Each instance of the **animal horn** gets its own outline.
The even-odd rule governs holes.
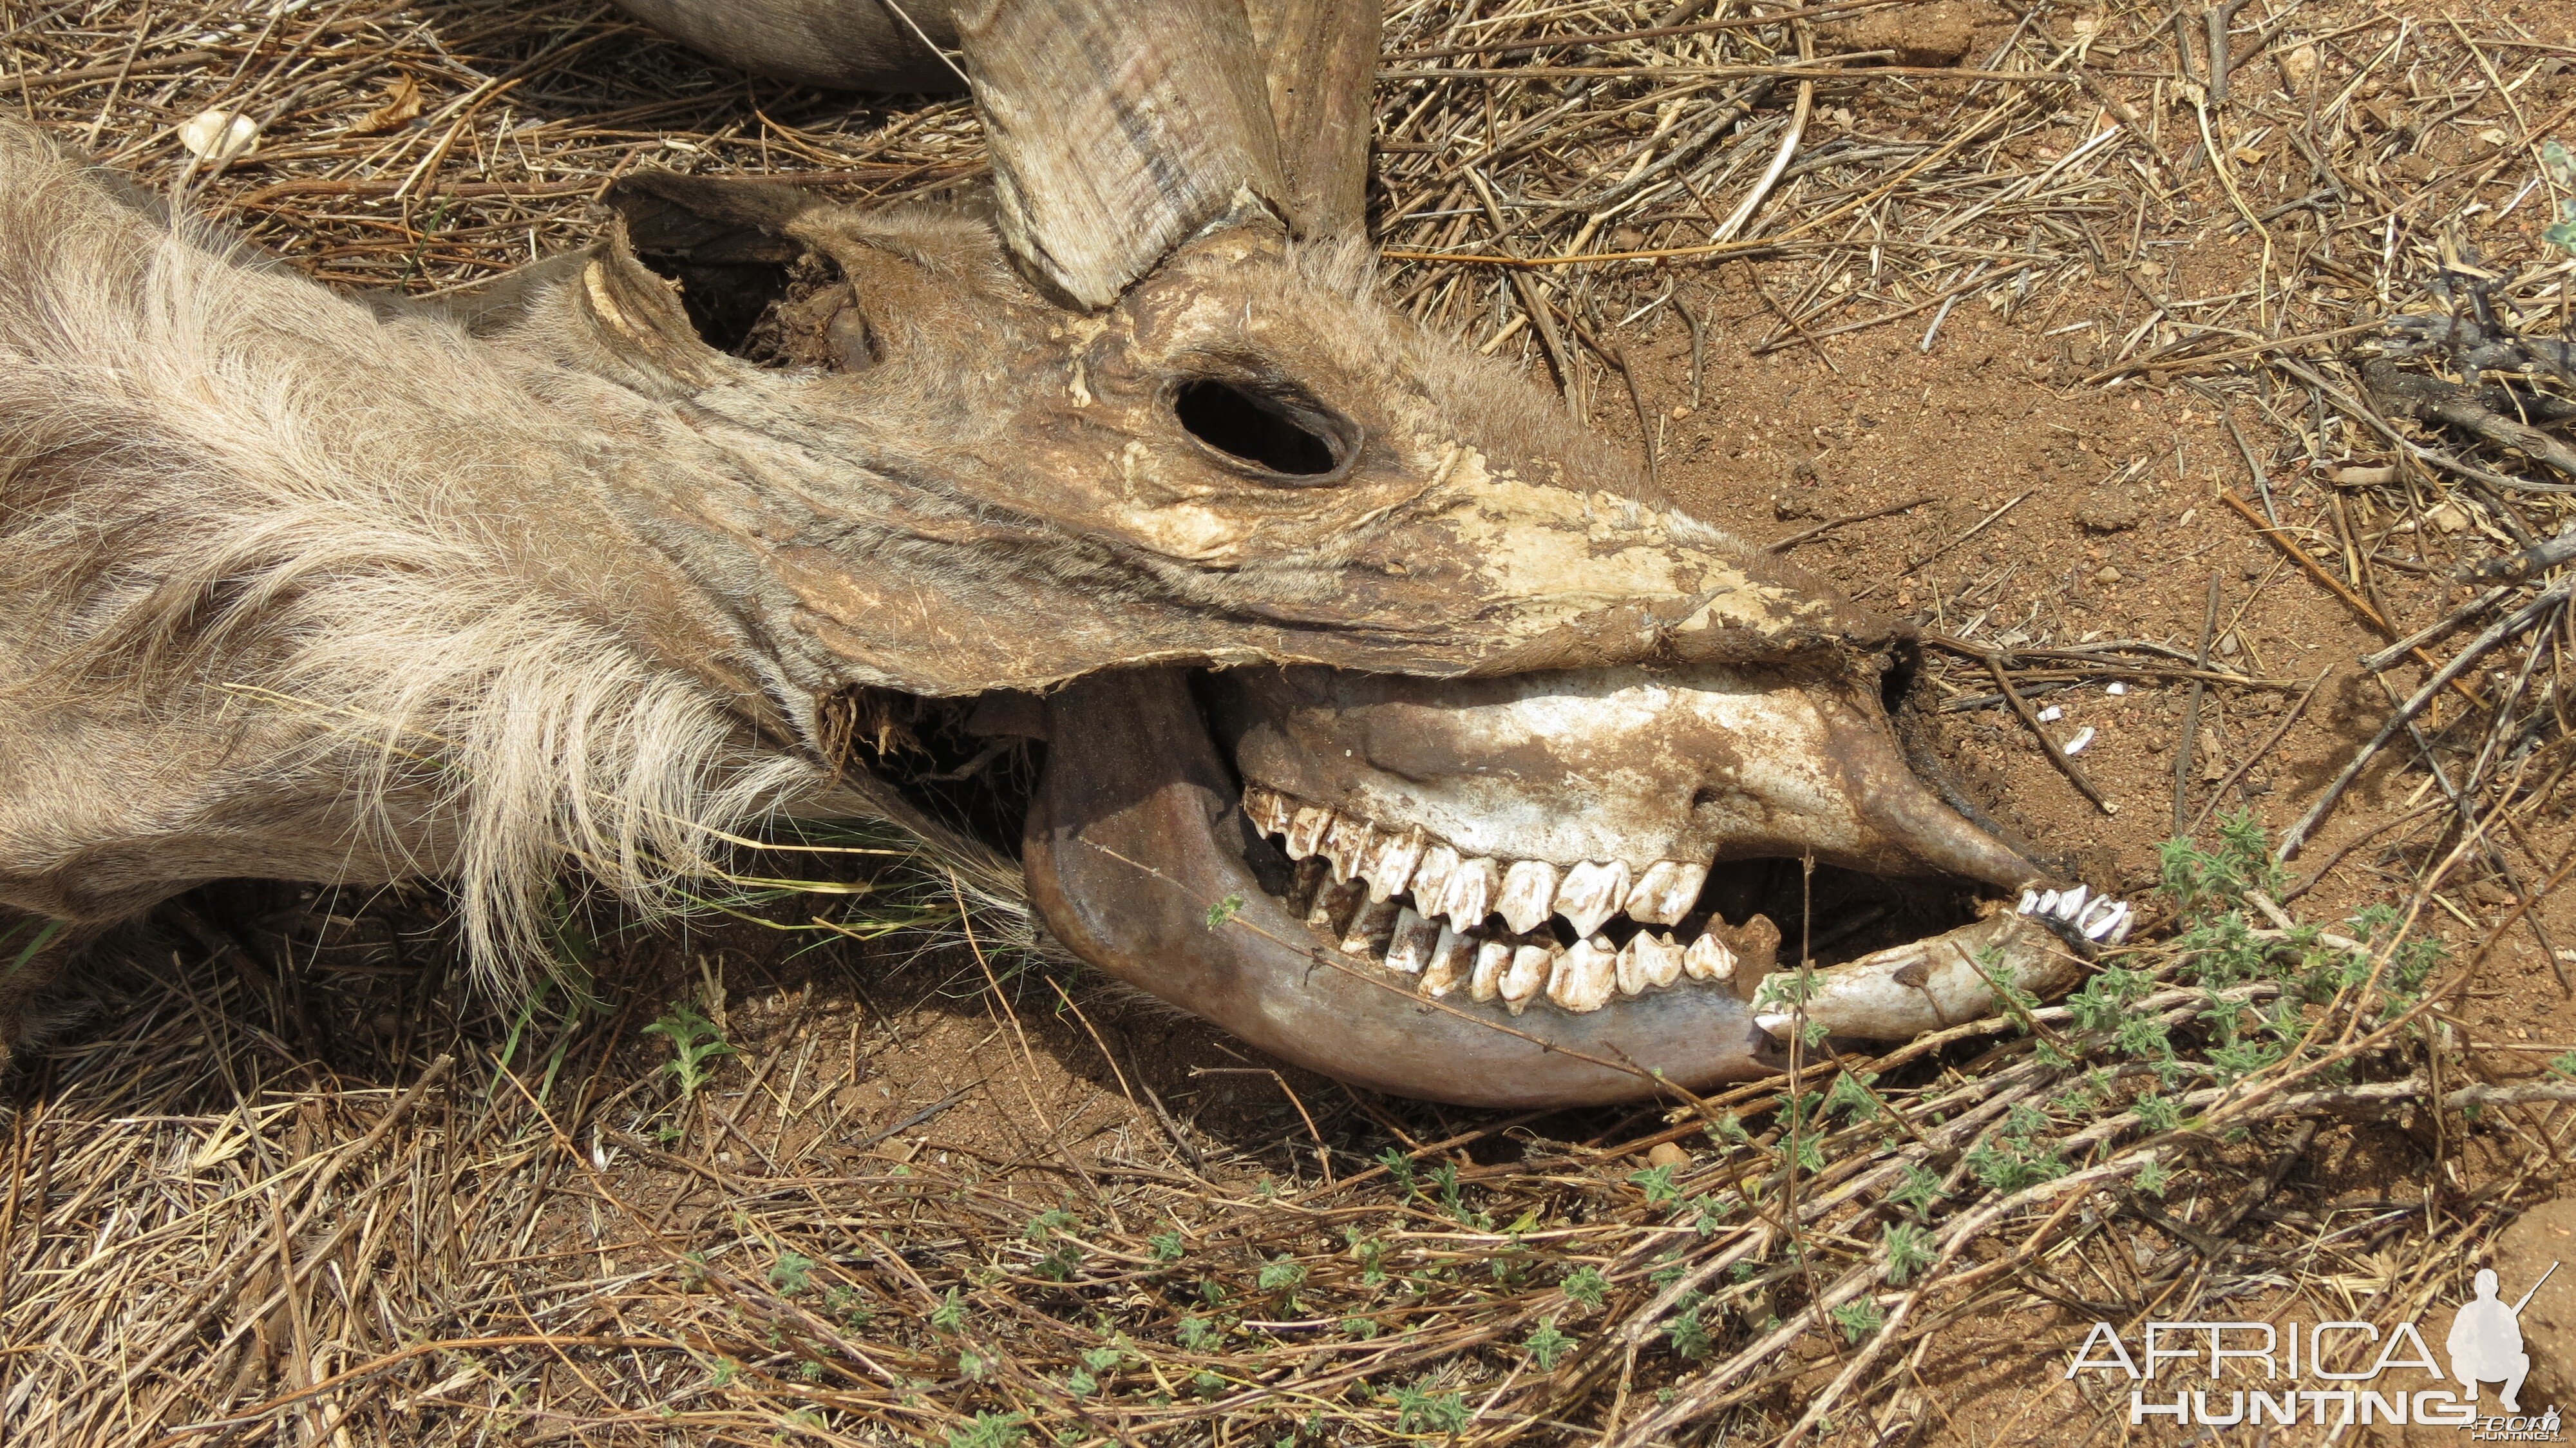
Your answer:
[[[1369,150],[1374,121],[1374,79],[1378,58],[1383,9],[1377,0],[1247,0],[1252,30],[1266,60],[1269,99],[1287,191],[1287,221],[1298,235],[1315,239],[1358,235],[1363,227]]]
[[[1231,209],[1243,192],[1284,211],[1287,197],[1263,60],[1241,0],[1135,0],[1112,6],[1085,0],[985,0],[958,10],[959,34],[976,107],[986,126],[1003,237],[1024,268],[1087,308],[1105,306],[1185,238]]]

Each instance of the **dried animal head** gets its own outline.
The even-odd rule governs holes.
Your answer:
[[[2044,870],[1937,800],[1908,768],[1886,711],[1911,674],[1904,632],[1680,509],[1522,380],[1380,307],[1357,241],[1354,158],[1374,27],[1306,29],[1288,95],[1239,9],[1174,3],[1112,23],[1082,7],[995,4],[958,18],[997,170],[991,203],[854,211],[778,185],[645,176],[617,196],[625,220],[597,247],[441,309],[356,305],[170,235],[19,135],[0,137],[0,349],[20,380],[0,387],[13,474],[0,479],[0,578],[35,606],[1,632],[0,902],[74,919],[105,919],[217,875],[462,876],[495,955],[526,935],[531,892],[566,862],[643,893],[707,857],[721,831],[760,809],[874,811],[967,853],[1016,854],[1047,929],[1077,954],[1286,1058],[1391,1091],[1476,1103],[1573,1104],[1775,1070],[1798,1024],[1884,1037],[1984,1012],[1999,971],[2042,989],[2120,920],[2092,909],[2033,924]],[[1781,961],[1834,962],[1804,1008],[1782,1003]],[[183,760],[152,793],[110,775],[153,753]]]

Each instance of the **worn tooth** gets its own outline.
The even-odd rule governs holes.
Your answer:
[[[2104,943],[2109,945],[2116,946],[2123,944],[2128,937],[2135,920],[2134,914],[2124,908],[2121,913],[2117,923],[2105,938]]]
[[[2016,908],[2016,913],[2029,916],[2037,910],[2041,898],[2037,890],[2025,889]]]
[[[1286,851],[1292,859],[1304,859],[1315,855],[1334,820],[1334,812],[1321,806],[1308,805],[1296,808],[1286,831]]]
[[[2116,901],[2109,897],[2097,897],[2097,905],[2109,900],[2112,907],[2088,923],[2079,922],[2079,927],[2087,939],[2102,942],[2126,921],[2131,909],[2125,901]]]
[[[1437,913],[1445,915],[1454,927],[1464,931],[1479,925],[1492,910],[1492,902],[1502,885],[1502,873],[1496,860],[1482,857],[1463,859],[1447,878]]]
[[[2072,922],[2083,908],[2090,888],[2080,884],[2071,890],[2060,894],[2054,907],[2047,909],[2046,913],[2061,921]]]
[[[1301,918],[1307,913],[1314,903],[1318,894],[1329,881],[1330,866],[1319,857],[1311,857],[1295,862],[1293,879],[1287,898],[1290,913]]]
[[[1630,871],[1622,861],[1605,864],[1583,863],[1569,869],[1555,895],[1551,908],[1574,926],[1579,937],[1587,937],[1597,932],[1602,923],[1621,909],[1630,891]]]
[[[2051,889],[2040,893],[2030,913],[2046,915],[2053,912],[2060,895],[2057,890]]]
[[[1322,841],[1321,852],[1331,862],[1337,879],[1347,880],[1357,878],[1362,857],[1371,844],[1376,832],[1368,821],[1357,816],[1345,814],[1337,817]]]
[[[1632,995],[1639,994],[1639,988],[1632,988],[1629,982],[1632,968],[1644,987],[1666,988],[1672,985],[1682,976],[1686,952],[1667,935],[1658,936],[1650,932],[1640,931],[1622,953],[1620,964],[1620,985],[1623,992]]]
[[[1710,870],[1707,864],[1672,861],[1656,861],[1630,892],[1623,908],[1632,919],[1645,924],[1676,924],[1692,911]]]
[[[1646,959],[1639,951],[1639,943],[1649,938],[1641,932],[1617,952],[1615,963],[1615,978],[1617,986],[1622,995],[1632,998],[1642,995],[1648,983],[1645,974]]]
[[[1490,1002],[1497,998],[1501,982],[1515,956],[1515,947],[1507,941],[1484,941],[1477,946],[1470,983],[1470,997],[1477,1002]]]
[[[1408,974],[1418,974],[1427,963],[1441,933],[1441,927],[1408,907],[1399,910],[1383,962],[1389,969]]]
[[[1550,1001],[1573,1013],[1589,1013],[1606,1005],[1614,989],[1618,954],[1605,937],[1597,935],[1579,941],[1555,957],[1547,990]]]
[[[1498,986],[1501,998],[1516,1014],[1545,987],[1551,977],[1558,952],[1542,945],[1522,944],[1514,949],[1509,966],[1504,972]]]
[[[1401,909],[1397,903],[1390,900],[1365,901],[1355,911],[1337,946],[1343,954],[1378,960],[1386,950]],[[1364,882],[1352,881],[1351,886],[1365,894]]]
[[[1702,935],[1682,953],[1681,961],[1683,968],[1692,980],[1704,982],[1724,982],[1732,980],[1737,963],[1736,955],[1713,930]]]
[[[1448,880],[1459,864],[1460,858],[1454,848],[1445,844],[1433,843],[1427,845],[1415,870],[1409,887],[1419,909],[1427,915],[1437,915]]]
[[[1426,837],[1416,828],[1399,833],[1381,833],[1373,841],[1363,857],[1357,873],[1369,883],[1373,899],[1382,900],[1406,890],[1427,845]]]
[[[1465,980],[1473,969],[1478,941],[1444,926],[1439,928],[1437,939],[1431,950],[1422,974],[1422,990],[1434,998],[1446,996]]]
[[[1493,907],[1516,933],[1526,933],[1545,921],[1553,907],[1561,876],[1554,865],[1541,861],[1521,861],[1513,864],[1503,877],[1502,890]]]
[[[1293,805],[1279,792],[1257,784],[1250,784],[1245,787],[1243,808],[1258,833],[1267,836],[1283,834],[1294,813]]]
[[[1305,923],[1316,930],[1329,933],[1337,940],[1366,899],[1365,885],[1347,881],[1327,881],[1317,894],[1305,918]]]

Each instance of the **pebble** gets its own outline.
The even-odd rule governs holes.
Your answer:
[[[1688,1165],[1691,1159],[1689,1153],[1676,1143],[1664,1142],[1652,1147],[1647,1154],[1647,1160],[1650,1167],[1675,1167]]]

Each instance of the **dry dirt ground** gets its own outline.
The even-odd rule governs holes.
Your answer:
[[[1778,1442],[1851,1363],[1830,1440],[1991,1445],[2186,1441],[2063,1372],[2094,1318],[2446,1318],[2496,1231],[2563,1180],[2567,1107],[2543,1101],[2479,1121],[2417,1107],[2209,1134],[2159,1198],[2111,1178],[1972,1241],[1882,1356],[1824,1320],[1758,1363],[1735,1358],[1882,1239],[1819,1235],[1709,1314],[1695,1353],[1661,1272],[1737,1241],[1660,1194],[1717,1204],[1780,1157],[1775,1094],[1741,1099],[1752,1147],[1655,1108],[1508,1119],[1369,1097],[1269,1063],[1212,1030],[1012,951],[1005,918],[959,913],[933,870],[860,902],[743,892],[738,912],[648,930],[576,912],[564,948],[586,985],[525,1007],[471,989],[427,887],[362,900],[262,884],[199,891],[8,1091],[0,1189],[0,1440],[12,1442],[1011,1442],[1747,1442]],[[1693,507],[1957,646],[1928,653],[1945,755],[1971,794],[2107,888],[2146,896],[2182,802],[2289,825],[2428,671],[2355,664],[2389,640],[2225,500],[2240,498],[2408,633],[2470,597],[2452,572],[2562,524],[2555,493],[2477,493],[2419,465],[2371,483],[2392,449],[2279,368],[2204,355],[2315,332],[2366,332],[2464,246],[2554,305],[2537,143],[2576,135],[2576,17],[2564,3],[2256,3],[2236,15],[2237,96],[2210,112],[2228,170],[2213,169],[2163,9],[1946,2],[1892,10],[1923,74],[1821,84],[1798,155],[1859,155],[1859,173],[1791,175],[1748,234],[1833,240],[1710,253],[1709,238],[1777,145],[1789,87],[1758,104],[1734,166],[1683,166],[1705,187],[1608,220],[1561,208],[1499,238],[1455,164],[1573,83],[1476,75],[1389,82],[1380,155],[1390,291],[1439,322],[1573,378],[1581,407]],[[741,83],[580,5],[198,9],[0,6],[14,98],[48,127],[166,186],[188,169],[173,128],[219,102],[270,117],[259,161],[190,181],[202,203],[326,279],[432,290],[584,240],[605,178],[637,164],[810,173],[875,192],[973,176],[980,152],[955,106],[866,107]],[[2535,786],[2486,819],[2512,872],[2453,864],[2456,813],[2411,748],[2367,771],[2288,872],[2303,921],[2393,902],[2449,947],[2439,1051],[2404,1056],[2452,1082],[2529,1080],[2576,1038],[2554,941],[2576,945],[2566,808]],[[1669,64],[1631,48],[1406,59],[1415,51],[1658,25],[1666,6],[1404,7],[1390,21],[1390,69]],[[1707,84],[1649,73],[1570,119],[1491,166],[1505,196],[1566,196],[1652,152],[1658,86]],[[1545,356],[1500,268],[1417,253],[1687,252],[1535,273],[1577,337]],[[1886,1076],[1924,1100],[2026,1067],[2028,1046],[2001,1026]],[[1978,651],[1998,650],[2093,787],[2087,801],[1999,697]],[[1998,110],[2005,121],[1895,203],[1832,209]],[[2052,167],[2113,123],[2115,105],[2138,114],[2090,190],[2050,191]],[[2019,87],[1954,73],[2057,65],[2082,41],[2096,89]],[[675,1001],[706,1017],[705,1086],[683,1090]],[[2435,713],[2451,771],[2477,762],[2483,714]],[[2350,335],[2279,351],[2351,386]],[[1781,24],[1688,41],[1798,47]],[[2469,682],[2499,698],[2523,656],[2502,654]],[[1678,1178],[1638,1180],[1659,1142],[1684,1147]],[[1902,1145],[1843,1136],[1830,1171]],[[2310,1428],[2196,1441],[2317,1442]],[[2205,644],[2215,685],[2177,679]]]

